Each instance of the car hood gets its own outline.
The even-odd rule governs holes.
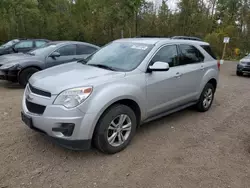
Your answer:
[[[0,63],[1,65],[15,62],[20,64],[20,63],[31,60],[39,58],[36,56],[31,55],[22,53],[17,53],[15,54],[11,54],[0,56]]]
[[[247,56],[242,59],[239,61],[246,62],[250,62],[250,56]]]
[[[63,91],[71,88],[89,86],[93,86],[97,85],[102,84],[116,78],[125,76],[125,72],[116,72],[103,69],[91,66],[81,64],[81,63],[74,62],[63,65],[56,66],[36,73],[30,78],[29,83],[36,88],[39,89],[50,92],[52,95],[56,95]]]

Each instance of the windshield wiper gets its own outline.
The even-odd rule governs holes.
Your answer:
[[[78,60],[77,63],[81,63],[86,64],[87,62],[87,60],[83,58],[83,59]]]
[[[86,64],[90,66],[95,66],[96,67],[105,69],[113,71],[117,71],[118,70],[114,68],[106,65],[100,64]]]
[[[35,56],[35,54],[30,52],[28,52],[24,53],[30,55]]]

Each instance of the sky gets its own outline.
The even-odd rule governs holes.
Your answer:
[[[167,3],[170,9],[172,10],[176,9],[176,4],[177,0],[167,0]],[[153,2],[157,5],[155,6],[158,7],[161,5],[162,1],[163,0],[147,0]]]

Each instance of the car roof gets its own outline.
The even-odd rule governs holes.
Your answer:
[[[54,41],[47,44],[61,45],[60,46],[62,45],[69,44],[81,44],[89,46],[92,46],[96,48],[99,48],[99,46],[96,46],[96,45],[84,42],[74,41]]]
[[[114,42],[124,42],[139,43],[143,44],[156,45],[158,43],[184,43],[193,44],[206,45],[210,45],[207,43],[202,41],[192,40],[179,39],[165,38],[145,38],[141,37],[143,38],[129,38],[119,39]]]
[[[47,42],[51,41],[47,39],[40,39],[26,38],[17,38],[12,40],[18,40],[22,41],[27,40],[33,40],[40,41],[38,40],[45,41],[49,41]]]

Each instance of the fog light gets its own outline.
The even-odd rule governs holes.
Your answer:
[[[65,136],[72,136],[74,130],[75,124],[71,123],[63,123],[59,126],[61,127],[52,128],[52,131],[55,132],[59,132],[63,134]]]

